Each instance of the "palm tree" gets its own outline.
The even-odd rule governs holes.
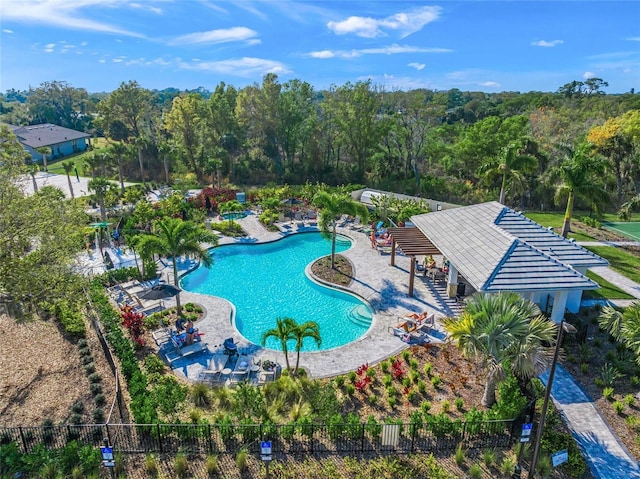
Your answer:
[[[566,238],[571,230],[571,219],[575,198],[581,198],[590,201],[597,209],[601,203],[609,202],[609,196],[602,186],[599,178],[604,174],[605,164],[601,157],[593,157],[589,155],[591,146],[583,143],[570,153],[571,157],[559,166],[559,174],[563,183],[557,187],[555,196],[556,202],[563,196],[567,196],[567,202],[561,236]]]
[[[319,191],[315,196],[312,203],[320,209],[319,225],[322,232],[326,234],[331,234],[332,243],[331,262],[332,269],[335,269],[336,230],[337,222],[341,215],[346,214],[354,216],[359,215],[365,224],[368,218],[368,210],[365,205],[353,200],[350,196],[336,193],[329,193],[325,191]]]
[[[88,189],[93,191],[96,198],[99,204],[101,219],[102,222],[106,222],[106,212],[105,205],[104,201],[107,194],[113,185],[104,177],[96,177],[88,182]]]
[[[125,189],[124,180],[123,165],[122,161],[124,156],[128,151],[128,147],[124,144],[119,142],[115,142],[112,147],[112,151],[115,158],[118,170],[118,174],[120,185],[121,191],[124,195]]]
[[[39,170],[39,166],[37,163],[33,162],[27,165],[27,170],[31,177],[32,177],[32,181],[34,192],[35,193],[38,191],[38,187],[36,179],[36,174]]]
[[[48,171],[47,156],[48,155],[52,152],[51,148],[47,147],[48,146],[44,146],[42,147],[36,148],[36,151],[42,155],[44,171]]]
[[[598,320],[600,327],[608,332],[618,341],[623,344],[632,351],[635,356],[636,363],[640,365],[640,301],[635,301],[622,311],[618,310],[610,306],[605,306]]]
[[[505,204],[507,189],[516,190],[521,192],[525,183],[525,174],[532,173],[538,165],[537,159],[531,155],[523,154],[523,146],[521,142],[517,141],[513,141],[501,149],[500,153],[497,157],[490,160],[480,168],[480,173],[484,175],[486,179],[490,181],[497,177],[501,178],[501,186],[499,200],[500,203]]]
[[[103,164],[103,160],[98,154],[94,152],[86,156],[84,166],[87,167],[91,170],[91,175],[94,180],[97,176],[97,171],[99,167]]]
[[[225,202],[220,204],[219,209],[221,214],[230,213],[229,220],[230,223],[233,224],[233,219],[234,213],[238,213],[244,210],[243,206],[236,200],[230,200],[232,201]]]
[[[189,256],[201,261],[207,268],[213,264],[213,260],[208,251],[200,243],[208,243],[213,246],[217,245],[217,236],[202,225],[189,221],[173,218],[165,218],[155,222],[152,233],[141,235],[138,244],[138,249],[142,255],[158,254],[163,257],[171,259],[173,268],[174,284],[179,287],[179,280],[177,262],[177,258],[181,256]],[[181,314],[180,294],[176,297],[177,315]]]
[[[297,354],[294,374],[297,373],[299,366],[300,352],[303,346],[304,338],[312,338],[320,348],[322,342],[318,323],[311,321],[307,321],[298,325],[293,329],[292,334],[296,342],[295,350]]]
[[[291,339],[297,339],[294,335],[294,330],[297,329],[297,323],[292,318],[284,317],[276,318],[276,328],[269,330],[262,334],[261,343],[264,347],[268,339],[272,337],[277,339],[281,342],[281,346],[285,357],[285,362],[288,371],[290,369],[290,365],[288,355],[288,346],[287,342]]]
[[[70,192],[72,198],[76,198],[75,197],[72,185],[70,174],[74,167],[74,163],[70,161],[66,162],[62,162],[62,166],[67,176],[68,184]]]
[[[554,343],[555,333],[555,324],[543,317],[535,304],[523,298],[516,293],[507,292],[494,294],[479,293],[470,298],[461,317],[444,319],[444,326],[465,356],[482,360],[488,375],[482,402],[484,406],[491,407],[495,402],[495,394],[497,383],[504,378],[506,367],[510,367],[522,386],[535,375],[545,370],[551,362],[553,349],[543,345]]]

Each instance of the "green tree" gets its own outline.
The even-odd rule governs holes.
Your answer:
[[[75,198],[74,192],[71,179],[71,171],[72,171],[74,167],[74,163],[70,161],[69,161],[61,163],[67,177],[70,194],[72,198]]]
[[[588,201],[597,208],[603,203],[608,201],[608,194],[603,187],[599,177],[604,173],[604,163],[600,158],[590,155],[591,147],[587,144],[581,144],[574,150],[568,150],[570,157],[558,167],[558,172],[562,182],[557,188],[555,198],[558,203],[563,196],[567,198],[564,220],[561,235],[566,238],[571,230],[571,220],[575,198],[582,198]]]
[[[188,94],[174,98],[171,109],[165,116],[165,125],[168,132],[170,132],[183,153],[186,165],[201,176],[203,167],[200,160],[203,148],[202,137],[200,130],[203,124],[202,117],[205,102],[200,95],[194,94]]]
[[[229,220],[230,223],[233,223],[233,217],[235,213],[239,213],[244,211],[244,207],[236,200],[232,200],[220,204],[219,209],[221,214],[229,213],[231,214]]]
[[[268,339],[272,337],[280,341],[283,352],[284,353],[287,370],[290,370],[290,365],[288,355],[288,341],[295,339],[294,331],[297,327],[297,323],[292,318],[284,317],[276,318],[276,327],[263,333],[261,340],[261,344],[265,346]]]
[[[554,343],[555,333],[555,325],[541,315],[536,305],[515,293],[501,293],[491,294],[477,293],[470,298],[461,316],[443,320],[445,328],[466,357],[481,359],[487,372],[487,378],[482,404],[490,408],[495,402],[496,385],[505,377],[505,368],[509,366],[522,385],[547,368],[552,358],[552,349],[544,345]]]
[[[43,167],[44,171],[48,171],[47,157],[51,152],[51,148],[44,146],[42,147],[36,148],[36,151],[42,155],[43,165]]]
[[[43,82],[38,88],[30,89],[27,99],[27,104],[34,124],[49,123],[80,131],[84,131],[89,126],[92,115],[92,104],[85,89],[72,87],[69,83],[62,81]]]
[[[320,209],[319,227],[323,233],[330,234],[332,242],[331,263],[331,267],[335,268],[336,231],[337,221],[342,214],[353,215],[360,215],[362,222],[366,223],[368,216],[368,210],[365,205],[353,200],[350,196],[337,193],[329,193],[325,191],[319,191],[313,199],[313,204]]]
[[[93,191],[99,205],[101,217],[101,222],[106,222],[107,218],[106,216],[105,199],[107,195],[110,190],[114,185],[105,178],[103,177],[97,177],[88,182],[88,190]]]
[[[303,346],[305,338],[310,338],[314,340],[319,348],[322,342],[319,325],[313,321],[307,321],[300,324],[296,324],[292,331],[292,335],[296,343],[295,347],[296,355],[296,362],[294,370],[294,374],[298,371],[300,356],[300,352]]]
[[[217,245],[217,236],[203,226],[192,222],[174,218],[165,218],[155,222],[152,233],[141,235],[138,244],[138,250],[144,255],[158,254],[172,261],[174,284],[179,287],[179,279],[177,263],[178,257],[183,256],[191,257],[201,261],[203,265],[208,267],[213,264],[213,260],[208,251],[201,243],[207,243],[213,246]],[[176,295],[177,311],[180,316],[181,313],[180,294]]]
[[[506,146],[500,149],[498,156],[492,158],[480,168],[480,174],[490,181],[497,177],[500,179],[500,189],[499,202],[505,204],[507,190],[520,193],[524,190],[526,182],[525,175],[534,172],[538,165],[537,158],[524,153],[522,143],[518,141],[512,141]]]

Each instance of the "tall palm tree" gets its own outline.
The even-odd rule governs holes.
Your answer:
[[[288,355],[288,341],[292,339],[297,339],[294,335],[294,330],[297,329],[297,323],[292,318],[286,317],[280,317],[276,319],[276,327],[263,333],[261,340],[261,344],[265,346],[268,339],[272,337],[279,340],[285,357],[285,362],[288,371],[290,369],[290,365]]]
[[[445,318],[444,326],[465,356],[482,360],[487,373],[487,380],[482,401],[483,405],[490,407],[496,402],[495,394],[497,383],[505,377],[505,368],[509,366],[521,385],[547,368],[551,361],[553,349],[544,345],[553,343],[555,336],[555,324],[540,315],[540,311],[536,305],[514,292],[492,294],[480,293],[470,298],[461,316],[457,318]]]
[[[39,166],[37,163],[33,162],[27,165],[27,170],[31,177],[32,177],[32,181],[34,192],[34,193],[38,191],[38,187],[36,179],[36,174],[39,170]]]
[[[296,342],[295,348],[297,356],[294,370],[294,374],[297,373],[299,366],[300,352],[303,346],[304,340],[306,338],[312,338],[320,348],[322,342],[318,323],[311,321],[307,321],[300,324],[296,324],[296,326],[293,330],[292,334]]]
[[[62,165],[67,177],[70,193],[72,198],[75,198],[74,191],[72,185],[70,174],[74,167],[74,163],[70,161],[66,162],[63,162]]]
[[[99,167],[103,164],[103,160],[100,155],[94,152],[86,156],[84,165],[85,167],[85,172],[87,167],[90,169],[92,178],[94,179],[98,176],[97,173]]]
[[[138,249],[142,255],[158,254],[172,261],[174,280],[174,285],[179,286],[179,280],[177,262],[177,258],[181,256],[188,256],[198,260],[208,267],[213,264],[213,260],[202,243],[208,243],[213,246],[217,245],[217,236],[202,225],[189,221],[173,218],[165,218],[155,222],[151,234],[141,235],[138,244]],[[181,315],[180,293],[176,297],[177,314]]]
[[[325,191],[319,191],[315,196],[312,203],[320,209],[319,225],[322,232],[331,235],[332,242],[331,263],[332,270],[335,266],[336,233],[337,221],[341,215],[346,214],[354,216],[359,215],[365,224],[368,218],[368,208],[363,204],[353,200],[350,196],[336,193],[329,193]]]
[[[128,151],[128,146],[121,142],[117,142],[112,145],[112,152],[117,164],[118,174],[120,185],[121,191],[124,195],[125,189],[124,181],[123,164],[123,157]]]
[[[43,167],[44,171],[48,171],[47,156],[48,155],[52,153],[52,151],[50,147],[44,146],[42,147],[36,148],[36,151],[42,155],[43,163]]]
[[[233,225],[233,219],[234,213],[239,213],[243,211],[244,207],[236,200],[232,200],[220,204],[219,209],[221,214],[230,213],[229,221]]]
[[[93,191],[99,205],[101,217],[101,222],[106,222],[106,218],[105,199],[106,195],[113,185],[106,178],[102,177],[96,177],[88,182],[88,189]]]
[[[597,208],[602,204],[609,201],[609,195],[603,187],[599,178],[604,174],[605,164],[601,157],[594,157],[590,155],[591,146],[587,144],[581,144],[573,151],[569,150],[570,157],[560,165],[558,171],[563,182],[557,187],[555,196],[556,202],[562,197],[567,196],[567,202],[561,235],[566,238],[571,230],[571,219],[575,198],[583,198],[589,201]]]
[[[501,178],[501,186],[499,200],[500,203],[505,204],[507,189],[513,190],[521,192],[525,183],[525,174],[531,173],[536,169],[538,162],[535,157],[523,153],[523,144],[519,141],[513,141],[501,149],[500,153],[497,157],[490,160],[480,168],[480,172],[486,179],[490,181],[497,177]]]

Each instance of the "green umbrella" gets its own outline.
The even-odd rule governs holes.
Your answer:
[[[105,228],[113,223],[105,222],[96,222],[94,223],[90,223],[90,226],[92,226],[95,228]]]

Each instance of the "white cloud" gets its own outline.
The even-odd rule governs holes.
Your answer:
[[[88,44],[88,42],[86,41],[84,41],[79,44],[82,46],[87,46]]]
[[[52,53],[53,52],[55,47],[55,43],[50,43],[45,45],[44,52],[48,53]]]
[[[257,32],[251,29],[244,27],[235,27],[227,29],[212,30],[204,32],[197,32],[177,37],[168,43],[172,45],[197,44],[212,44],[232,42],[243,41],[256,41],[253,37],[257,36]]]
[[[549,47],[554,47],[563,43],[563,40],[556,40],[550,41],[541,40],[530,43],[533,46],[546,47],[551,48]]]
[[[7,34],[11,34],[14,33],[12,30],[8,29],[3,29],[2,32]]]
[[[312,52],[308,55],[314,58],[325,59],[329,58],[333,58],[335,55],[332,51],[328,50],[324,50],[320,51]]]
[[[143,35],[119,27],[108,23],[98,22],[83,14],[83,10],[90,12],[92,8],[98,6],[103,7],[107,4],[112,7],[123,6],[127,4],[127,0],[33,0],[29,1],[17,0],[3,0],[2,16],[6,20],[54,26],[78,30],[93,31],[120,34],[135,37],[143,37]]]
[[[497,88],[501,87],[501,84],[497,82],[493,81],[487,81],[483,82],[480,82],[479,85],[482,86],[486,87]]]
[[[101,59],[100,58],[99,63],[104,63],[102,64],[106,63],[106,60],[105,59]]]
[[[217,61],[193,63],[195,64],[180,63],[180,67],[189,70],[199,70],[244,77],[252,77],[261,76],[268,73],[285,74],[291,73],[291,70],[284,64],[280,62],[265,59],[248,57]]]
[[[151,5],[145,4],[145,5],[137,3],[131,3],[130,2],[129,7],[136,9],[142,9],[150,11],[157,14],[162,14],[163,12],[161,8],[155,7]]]
[[[120,63],[124,61],[122,58],[115,58],[111,61],[115,63]]]
[[[423,63],[412,62],[408,64],[408,66],[414,68],[419,71],[423,70],[424,69],[426,65]]]
[[[345,50],[325,50],[312,52],[307,55],[313,58],[328,58],[337,57],[346,59],[355,58],[365,55],[386,55],[410,53],[449,53],[453,50],[440,48],[426,48],[404,45],[405,46],[395,44],[384,47],[361,49]]]
[[[338,22],[332,21],[328,22],[327,27],[337,35],[355,34],[355,35],[366,38],[373,38],[387,35],[386,30],[396,31],[400,34],[400,38],[404,38],[422,29],[423,26],[438,19],[442,10],[440,7],[432,6],[425,6],[406,12],[398,13],[382,19],[376,19],[369,17],[352,16],[344,20]]]
[[[587,71],[582,74],[583,79],[587,79],[595,77],[597,75],[594,73],[589,71]]]
[[[633,41],[639,41],[640,43],[640,37],[631,37],[626,40]]]

